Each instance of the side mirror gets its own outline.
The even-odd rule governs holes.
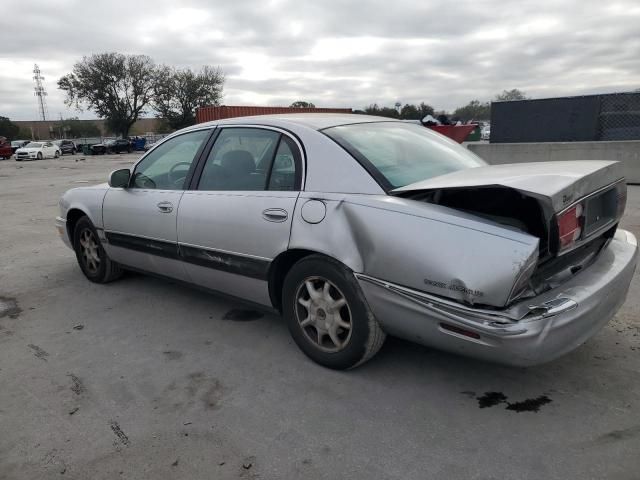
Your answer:
[[[129,169],[120,169],[112,172],[110,174],[108,182],[109,186],[115,188],[128,188],[129,184],[131,173]]]

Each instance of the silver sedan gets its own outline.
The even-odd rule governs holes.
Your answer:
[[[620,164],[606,161],[582,161],[489,166],[463,147],[419,125],[360,115],[301,114],[239,118],[195,125],[161,140],[131,168],[111,172],[108,184],[71,189],[61,198],[57,227],[64,242],[75,251],[82,272],[91,282],[104,283],[117,279],[125,269],[158,274],[242,299],[281,312],[297,345],[316,362],[335,369],[351,368],[371,358],[381,347],[387,334],[462,354],[513,365],[533,365],[554,359],[579,346],[606,324],[624,302],[639,253],[635,236],[617,227],[626,203],[626,188]]]

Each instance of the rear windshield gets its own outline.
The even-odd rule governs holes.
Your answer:
[[[423,180],[459,170],[487,165],[484,161],[457,143],[420,125],[395,122],[376,122],[339,126],[326,129],[322,131],[351,153],[374,177],[387,190],[402,187]]]

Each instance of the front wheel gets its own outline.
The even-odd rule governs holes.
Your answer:
[[[283,290],[283,312],[293,339],[302,351],[315,362],[332,369],[347,369],[355,367],[369,360],[381,348],[386,336],[373,315],[355,278],[352,271],[333,259],[319,255],[312,255],[304,258],[294,265],[285,279]]]
[[[73,234],[73,243],[78,263],[82,271],[88,280],[97,283],[106,283],[118,279],[122,274],[122,270],[119,265],[111,260],[107,255],[103,248],[98,236],[97,231],[88,217],[84,216],[77,221]]]
[[[54,154],[54,158],[59,158],[60,156],[60,151],[56,150]]]
[[[38,160],[42,160],[43,158],[42,152],[38,152],[37,154],[37,158]]]

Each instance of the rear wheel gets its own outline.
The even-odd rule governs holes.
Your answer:
[[[386,337],[373,315],[351,270],[334,260],[320,255],[312,255],[301,260],[293,266],[285,279],[283,290],[283,312],[293,339],[302,351],[315,362],[332,369],[348,369],[363,363],[375,355],[382,345]]]
[[[86,277],[91,281],[97,283],[106,283],[118,279],[122,274],[122,270],[119,265],[111,260],[107,255],[102,246],[95,228],[87,216],[83,216],[76,223],[73,234],[74,248],[79,266]]]

